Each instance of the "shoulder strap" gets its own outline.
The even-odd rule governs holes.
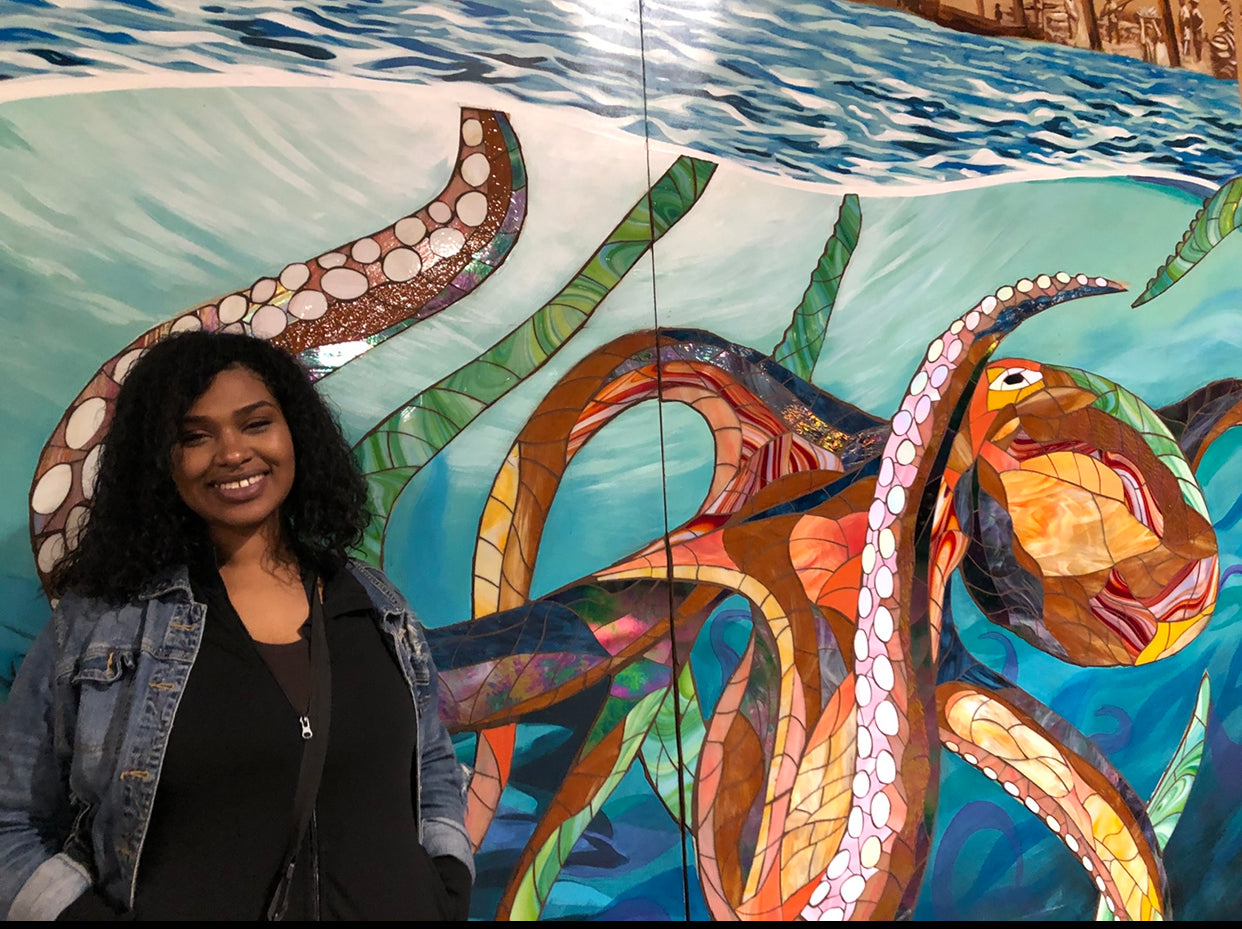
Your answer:
[[[287,911],[297,854],[313,813],[327,751],[331,710],[331,673],[322,603],[323,583],[313,579],[307,590],[311,608],[311,655],[313,682],[308,713],[302,720],[304,744],[297,783],[289,836],[283,863],[265,915],[270,922],[283,920]]]

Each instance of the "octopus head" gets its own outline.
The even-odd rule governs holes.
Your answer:
[[[1216,542],[1201,491],[1181,450],[1157,414],[1133,393],[1096,374],[1019,359],[1004,359],[987,364],[949,458],[945,482],[952,488],[955,517],[967,541],[962,568],[969,592],[986,616],[1040,648],[1071,663],[1096,666],[1143,664],[1180,650],[1205,626],[1214,604],[1218,585]]]

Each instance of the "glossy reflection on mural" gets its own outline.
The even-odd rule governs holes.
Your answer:
[[[1232,232],[1240,222],[1237,86],[1199,73],[1009,37],[1003,28],[949,32],[912,13],[847,3],[379,4],[330,10],[255,5],[34,8],[0,1],[15,25],[0,41],[1,334],[5,342],[4,669],[12,670],[47,617],[39,586],[89,518],[94,469],[118,386],[145,346],[187,327],[245,332],[296,352],[337,407],[368,481],[373,517],[357,555],[387,570],[422,615],[440,672],[443,714],[472,773],[467,823],[480,867],[472,915],[483,918],[1203,918],[1235,912],[1242,797],[1228,772],[1238,753],[1239,432],[1242,410]]]

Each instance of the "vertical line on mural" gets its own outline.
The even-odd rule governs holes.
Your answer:
[[[685,770],[681,723],[683,711],[680,700],[680,658],[676,634],[675,603],[673,584],[673,556],[670,539],[669,511],[663,406],[663,373],[658,306],[654,203],[652,197],[653,175],[646,61],[646,38],[643,0],[637,0],[638,25],[639,29],[644,148],[646,166],[648,229],[650,244],[648,251],[651,273],[651,291],[655,356],[657,415],[663,519],[663,539],[668,601],[668,633],[670,641],[671,685],[678,784],[677,799],[682,871],[683,911],[685,921],[690,921],[690,902],[687,812],[685,801]]]

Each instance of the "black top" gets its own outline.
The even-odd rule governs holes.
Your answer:
[[[289,832],[303,742],[300,722],[310,684],[310,650],[301,642],[286,646],[256,646],[233,608],[217,571],[212,568],[191,572],[195,597],[208,606],[203,638],[172,726],[140,863],[133,919],[262,919],[275,882]],[[417,729],[409,688],[383,639],[365,591],[347,571],[339,571],[324,584],[324,612],[332,675],[332,714],[329,745],[312,824],[299,853],[287,919],[316,918],[333,919],[462,919],[468,910],[470,878],[465,864],[447,856],[433,862],[418,842],[415,816]],[[63,919],[96,918],[101,901],[90,893],[62,913]]]

